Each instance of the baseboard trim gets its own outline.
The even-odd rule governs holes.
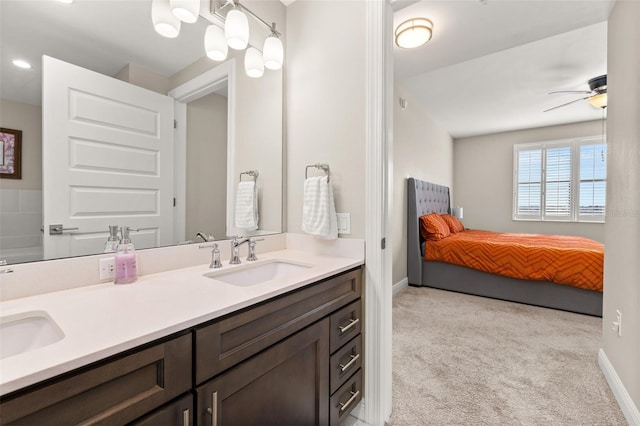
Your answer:
[[[401,280],[395,284],[393,286],[393,297],[394,297],[401,292],[408,288],[408,278],[406,277]]]
[[[598,354],[598,362],[607,382],[613,393],[628,423],[632,426],[640,426],[640,412],[638,408],[634,403],[610,361],[601,347]]]

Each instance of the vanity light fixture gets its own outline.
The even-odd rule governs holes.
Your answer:
[[[249,28],[247,16],[237,6],[228,12],[225,21],[225,37],[230,48],[237,50],[242,50],[246,48],[248,44],[249,32]]]
[[[403,22],[395,29],[395,41],[396,45],[402,48],[415,48],[423,45],[429,41],[432,37],[433,31],[433,23],[429,19],[423,18],[414,18]]]
[[[284,54],[282,41],[280,40],[275,31],[275,23],[272,23],[272,33],[265,41],[263,48],[263,61],[265,67],[271,70],[278,70],[282,68]]]
[[[224,32],[224,30],[216,25],[213,24],[208,26],[205,35],[205,52],[210,59],[217,61],[223,61],[226,59],[228,52],[228,47]]]
[[[153,0],[152,5],[152,20],[154,28],[160,35],[169,38],[174,38],[178,36],[180,31],[181,21],[172,13],[169,0]]]
[[[27,62],[27,61],[20,59],[16,59],[12,61],[12,62],[14,66],[24,69],[30,69],[31,67],[30,63]]]
[[[261,52],[253,46],[249,46],[245,53],[245,58],[244,63],[245,67],[245,71],[248,76],[254,78],[259,78],[263,76],[264,72],[265,65],[263,61],[263,56]]]
[[[200,7],[200,0],[170,0],[170,5],[171,11],[177,18],[183,22],[188,23],[193,23],[197,21],[199,15]]]

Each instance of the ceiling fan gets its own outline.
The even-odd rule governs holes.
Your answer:
[[[607,74],[590,79],[588,83],[590,90],[588,91],[568,91],[564,90],[551,92],[548,94],[578,94],[587,95],[587,96],[550,108],[543,112],[546,112],[560,108],[586,99],[594,108],[605,108],[607,105]]]

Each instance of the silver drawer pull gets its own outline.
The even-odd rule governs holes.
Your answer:
[[[207,408],[207,412],[212,416],[212,426],[217,426],[217,408],[218,404],[217,399],[217,391],[212,393],[211,398],[212,408]]]
[[[340,403],[340,412],[342,412],[346,410],[350,404],[354,402],[356,400],[360,393],[359,389],[358,391],[354,392],[350,392],[352,396],[344,403]]]
[[[359,318],[355,318],[357,319],[351,319],[348,325],[344,326],[340,326],[338,327],[341,334],[343,334],[348,330],[356,325],[360,321]]]
[[[343,372],[347,370],[360,358],[360,354],[354,354],[356,355],[351,354],[350,356],[350,360],[347,364],[343,365],[341,364],[339,365],[341,372]]]
[[[185,409],[183,412],[183,426],[190,426],[190,411],[189,409]]]

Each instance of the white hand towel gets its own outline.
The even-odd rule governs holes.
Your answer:
[[[258,222],[259,218],[258,213],[258,205],[257,186],[254,181],[242,181],[244,182],[239,182],[236,195],[235,216],[235,227],[250,230],[254,230],[258,229]]]
[[[338,234],[337,229],[337,219],[332,188],[327,176],[306,178],[304,185],[303,205],[302,230],[305,232],[318,237],[328,239],[336,239]]]

